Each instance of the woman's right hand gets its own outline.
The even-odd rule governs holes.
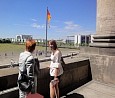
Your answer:
[[[49,66],[46,68],[50,69],[50,66]]]
[[[56,81],[58,81],[60,80],[56,77],[54,77],[55,82]]]
[[[58,78],[54,78],[51,82],[53,86],[54,86],[59,83],[59,79]]]

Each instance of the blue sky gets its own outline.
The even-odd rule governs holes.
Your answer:
[[[59,39],[66,38],[66,36],[68,36],[78,34],[94,34],[96,30],[96,0],[0,0],[0,38],[4,38],[11,37],[15,38],[16,35],[25,34],[33,35],[34,38],[45,38],[45,34],[46,30],[45,25],[46,27],[46,13],[47,5],[51,15],[50,28],[48,28],[48,39]]]

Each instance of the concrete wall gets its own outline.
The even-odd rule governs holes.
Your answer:
[[[17,74],[13,74],[11,75],[0,77],[0,91],[11,88],[17,86],[17,82],[16,82],[18,75]]]
[[[82,47],[81,50],[82,57],[83,56],[90,58],[90,61],[92,73],[92,77],[93,79],[98,81],[101,82],[106,83],[115,84],[115,49],[113,48],[104,48],[88,47]]]
[[[69,92],[74,89],[80,86],[81,85],[82,85],[92,79],[91,74],[90,65],[89,60],[85,60],[77,62],[72,62],[65,65],[64,72],[65,73],[61,76],[60,81],[60,85],[59,83],[61,95],[65,94],[65,93]],[[49,74],[49,70],[46,68],[42,69],[41,69],[38,76],[38,92],[45,96],[48,96],[49,92],[49,82],[50,82],[49,78],[50,78]]]
[[[86,83],[92,79],[90,67],[90,63],[88,59],[77,62],[73,59],[73,61],[69,63],[66,63],[65,67],[64,65],[64,74],[61,76],[60,81],[60,85],[59,83],[60,89],[60,95],[67,94],[65,93],[69,92],[74,89],[84,84],[85,83]],[[38,88],[37,86],[38,90],[37,91],[41,94],[48,98],[49,94],[49,81],[50,83],[49,69],[45,68],[41,69],[40,68],[38,75]],[[0,87],[2,90],[8,88],[15,87],[17,83],[17,74],[13,74],[8,76],[2,77],[0,77],[1,81],[0,79]],[[18,97],[18,89],[16,89],[11,92],[2,94],[1,92],[0,97],[1,98],[10,98],[10,97],[14,98]],[[4,80],[8,82],[3,82]]]

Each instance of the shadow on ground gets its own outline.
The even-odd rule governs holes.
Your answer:
[[[80,94],[74,93],[73,94],[65,95],[67,96],[63,98],[84,98],[84,96]]]

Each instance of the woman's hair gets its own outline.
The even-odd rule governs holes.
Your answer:
[[[52,49],[56,50],[57,49],[57,45],[55,40],[53,40],[49,41],[50,44]]]
[[[26,50],[30,51],[28,52],[33,52],[35,49],[36,44],[35,40],[32,39],[28,39],[30,40],[27,40],[25,46],[26,44]]]

